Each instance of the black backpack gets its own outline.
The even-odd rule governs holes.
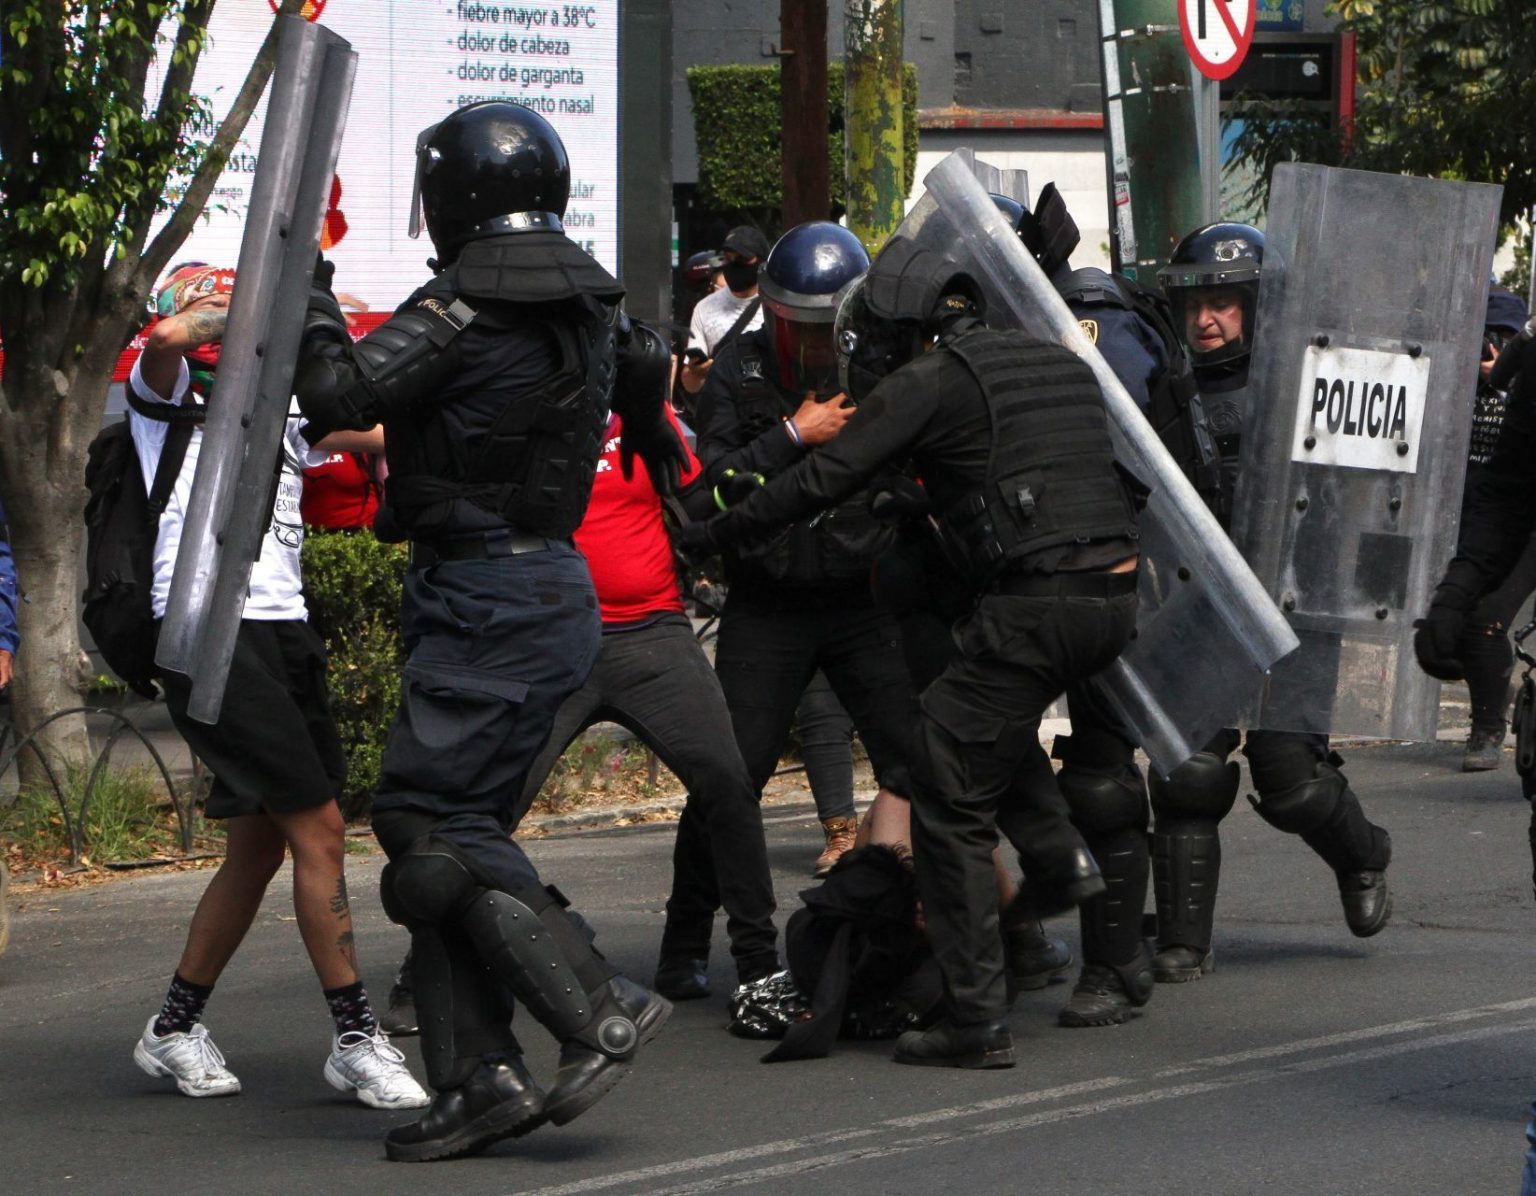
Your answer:
[[[202,416],[201,408],[188,408],[188,415],[171,422],[150,492],[146,494],[142,470],[127,417],[102,429],[89,446],[85,480],[89,495],[85,509],[87,585],[83,595],[82,618],[108,666],[137,693],[153,699],[154,658],[157,636],[152,610],[154,551],[159,522],[183,463],[192,431]],[[148,414],[155,418],[167,405],[158,405]]]

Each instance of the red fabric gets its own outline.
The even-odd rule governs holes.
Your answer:
[[[341,530],[371,527],[379,506],[379,488],[356,454],[349,452],[336,452],[323,464],[304,470],[301,503],[301,518],[306,525],[328,530]]]
[[[579,550],[586,556],[599,600],[602,620],[607,624],[633,622],[664,612],[684,610],[670,540],[661,516],[661,505],[643,461],[636,459],[632,479],[624,480],[619,459],[621,423],[616,415],[610,419],[604,450],[598,464],[591,498],[583,521],[573,537]],[[686,484],[698,476],[701,466],[691,453],[689,468],[682,481]],[[676,428],[677,422],[669,410],[668,415]]]

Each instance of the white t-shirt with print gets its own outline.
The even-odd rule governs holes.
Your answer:
[[[739,297],[723,287],[702,298],[694,307],[690,325],[688,348],[700,348],[710,359],[714,356],[716,348],[749,304],[758,302],[759,296]],[[749,331],[763,324],[763,310],[760,302],[758,309],[742,331]]]
[[[242,618],[256,620],[284,620],[308,618],[301,588],[300,557],[303,535],[300,508],[303,469],[325,463],[328,453],[311,449],[298,432],[303,421],[290,412],[282,444],[282,465],[274,509],[257,559],[253,564]],[[154,552],[153,613],[156,618],[164,617],[170,583],[188,507],[202,438],[201,427],[192,432],[184,460],[159,523]],[[142,468],[146,493],[152,486],[170,424],[145,418],[129,408],[130,433]],[[167,402],[146,385],[136,360],[127,383],[138,397],[150,402]],[[181,405],[191,385],[187,364],[182,360],[170,403]]]

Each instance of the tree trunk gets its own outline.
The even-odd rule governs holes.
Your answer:
[[[4,444],[0,446],[7,477],[7,508],[19,588],[24,598],[17,608],[22,647],[16,659],[11,710],[19,735],[25,735],[55,712],[80,705],[79,579],[77,569],[83,537],[85,447],[67,437],[49,453],[49,420],[36,418],[37,406],[29,405],[24,414],[14,412],[4,424]],[[56,721],[43,729],[37,743],[57,770],[60,765],[82,767],[88,765],[90,749],[83,717],[76,716]],[[42,777],[35,756],[24,752],[18,762],[23,782]]]

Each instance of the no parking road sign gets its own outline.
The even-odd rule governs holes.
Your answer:
[[[1255,24],[1256,0],[1179,0],[1180,27],[1188,53],[1200,73],[1213,80],[1226,79],[1236,71],[1251,45]]]

